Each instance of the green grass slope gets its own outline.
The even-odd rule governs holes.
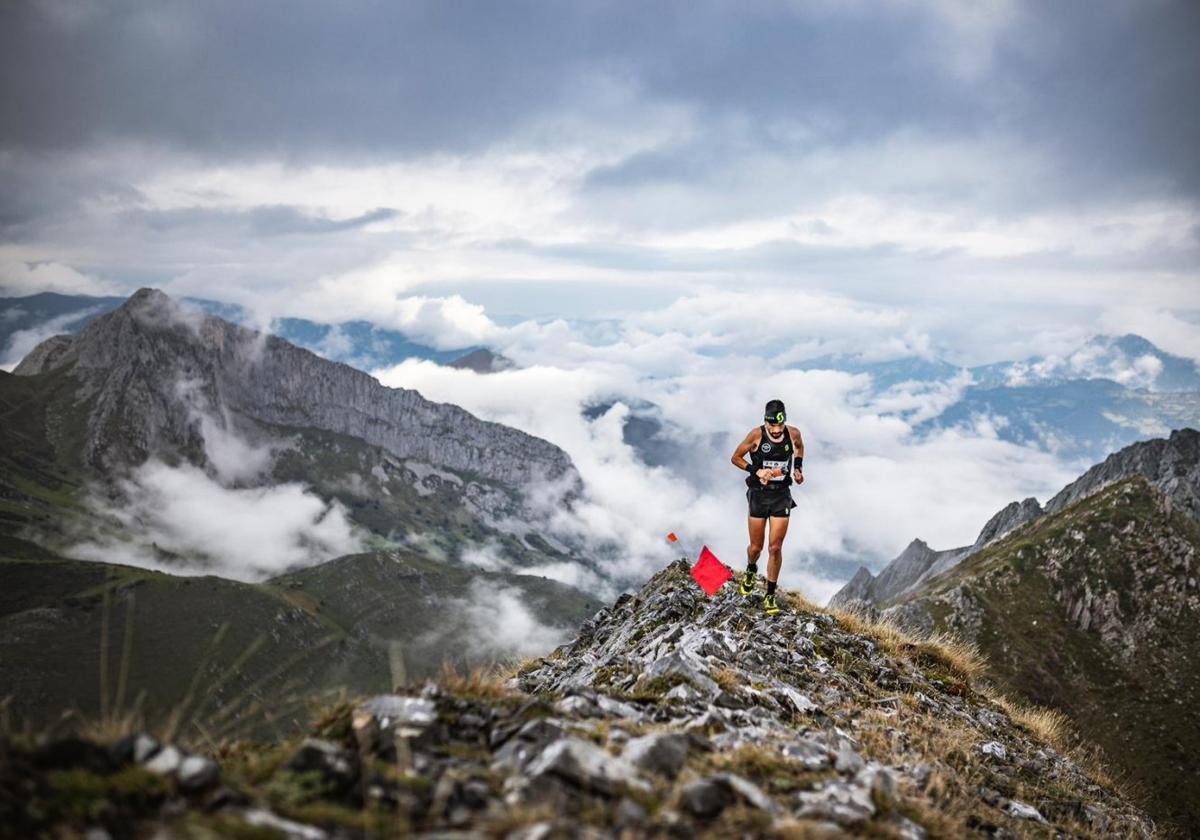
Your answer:
[[[1081,734],[1101,746],[1113,764],[1123,769],[1144,793],[1151,812],[1193,830],[1200,830],[1200,567],[1200,524],[1170,509],[1168,501],[1142,478],[1134,477],[1118,483],[1057,513],[1023,527],[888,607],[886,612],[906,624],[953,632],[976,642],[989,661],[989,670],[1003,690],[1068,714]]]
[[[305,699],[344,691],[354,694],[390,690],[394,678],[418,679],[435,673],[444,663],[475,664],[509,658],[524,640],[512,636],[513,627],[528,629],[550,646],[559,627],[562,639],[599,605],[588,596],[564,584],[533,576],[482,572],[399,551],[351,555],[256,585],[211,576],[184,577],[125,566],[60,558],[14,538],[1,538],[0,549],[0,696],[15,719],[45,728],[70,710],[89,718],[138,709],[147,720],[162,721],[175,712],[188,724],[214,733],[268,735],[305,725]],[[515,601],[524,612],[514,616],[510,612]]]
[[[5,584],[0,603],[0,680],[12,717],[42,728],[71,710],[89,718],[138,710],[146,720],[162,722],[174,713],[213,732],[272,732],[292,729],[303,698],[340,688],[351,671],[359,688],[381,691],[389,687],[386,661],[379,652],[303,608],[274,587],[241,583],[214,577],[181,577],[130,567],[49,557],[39,558],[0,556],[0,574]]]

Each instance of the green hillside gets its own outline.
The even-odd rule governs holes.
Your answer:
[[[1169,502],[1140,476],[1114,484],[1052,516],[1037,519],[886,608],[885,612],[906,624],[953,632],[977,642],[989,662],[990,672],[1004,690],[1067,713],[1083,736],[1093,741],[1142,789],[1153,812],[1193,827],[1200,826],[1200,610],[1199,524],[1170,508]]]
[[[304,699],[344,691],[355,694],[390,690],[397,654],[409,681],[430,676],[446,661],[471,664],[496,660],[495,650],[470,644],[472,639],[484,639],[497,628],[481,626],[481,615],[464,608],[476,580],[490,591],[512,591],[541,621],[572,629],[599,606],[575,589],[537,577],[479,572],[396,551],[347,556],[264,584],[248,584],[212,576],[183,577],[126,566],[72,560],[50,555],[33,545],[7,537],[0,546],[0,682],[12,716],[40,728],[51,724],[69,709],[94,719],[106,710],[139,708],[150,721],[163,721],[176,709],[208,731],[263,735],[292,730],[306,722]],[[270,717],[260,711],[259,702],[274,709]]]

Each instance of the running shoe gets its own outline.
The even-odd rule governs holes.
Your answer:
[[[765,614],[772,615],[779,613],[781,609],[777,602],[777,597],[775,593],[772,593],[765,596],[763,603]]]

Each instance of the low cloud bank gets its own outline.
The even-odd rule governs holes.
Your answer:
[[[183,574],[212,574],[244,581],[255,581],[362,550],[362,541],[340,502],[327,503],[299,482],[260,486],[270,472],[275,452],[287,442],[248,440],[237,428],[225,407],[211,404],[198,381],[182,380],[175,384],[174,395],[186,407],[203,440],[206,469],[188,463],[172,466],[152,458],[120,480],[116,496],[92,492],[84,504],[101,524],[76,539],[65,553],[83,559],[132,565]]]
[[[31,328],[16,331],[9,338],[0,354],[0,368],[10,372],[35,348],[44,341],[54,336],[68,332],[70,326],[100,311],[101,307],[93,307],[78,311],[71,312],[48,320]]]
[[[539,621],[527,607],[528,595],[517,587],[497,587],[489,581],[477,580],[472,583],[468,597],[457,604],[470,626],[471,642],[469,648],[473,654],[496,657],[544,655],[570,638],[574,630],[549,626]]]
[[[93,494],[87,504],[108,528],[80,540],[66,550],[66,554],[83,559],[126,564],[184,574],[213,574],[244,581],[256,581],[290,570],[361,550],[361,543],[340,503],[328,504],[298,484],[238,489],[226,488],[200,468],[186,464],[174,468],[152,459],[134,470],[128,478],[120,482],[121,501],[115,502]]]

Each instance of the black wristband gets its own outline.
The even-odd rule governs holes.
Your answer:
[[[748,464],[742,466],[744,470],[751,474],[755,474],[756,471],[752,463]]]
[[[795,456],[795,468],[802,471],[803,465],[803,456]]]

